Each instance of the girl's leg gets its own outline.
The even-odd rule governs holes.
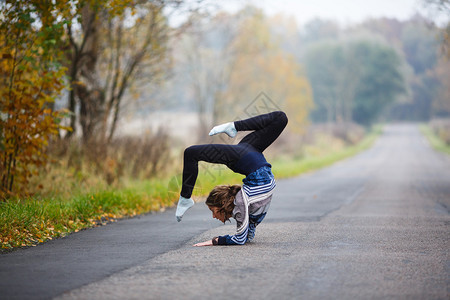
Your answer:
[[[186,148],[184,155],[183,177],[182,182],[182,189],[180,195],[185,198],[190,198],[192,194],[198,174],[198,162],[203,161],[211,163],[217,163],[229,166],[235,162],[240,158],[240,151],[235,145],[213,144],[208,144],[204,145],[196,145]]]
[[[275,141],[287,125],[288,121],[287,117],[285,113],[281,111],[277,111],[266,114],[261,115],[247,119],[239,121],[235,121],[234,124],[237,131],[248,131],[255,130],[243,138],[238,144],[245,143],[250,144],[260,152],[262,152],[270,145]]]

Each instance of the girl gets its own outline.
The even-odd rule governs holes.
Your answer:
[[[271,202],[275,181],[271,170],[271,166],[266,160],[262,152],[275,141],[287,125],[288,120],[285,112],[277,111],[243,120],[231,122],[214,127],[209,134],[210,136],[220,133],[225,133],[232,138],[236,136],[237,131],[254,131],[245,137],[236,145],[211,144],[190,146],[184,151],[184,162],[182,187],[176,213],[176,217],[179,223],[184,213],[195,204],[191,197],[198,173],[198,161],[224,164],[235,172],[245,175],[242,187],[238,185],[229,186],[223,185],[215,187],[208,196],[206,203],[215,218],[225,223],[231,216],[237,221],[237,234],[221,236],[193,246],[228,245],[242,245],[254,238],[256,226],[264,219]]]

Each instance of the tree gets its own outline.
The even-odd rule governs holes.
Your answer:
[[[305,24],[303,32],[301,34],[303,43],[308,44],[318,42],[322,40],[329,39],[327,40],[333,39],[337,39],[342,33],[339,25],[335,22],[327,20],[323,20],[318,18],[316,18]]]
[[[302,133],[308,120],[308,114],[313,105],[310,85],[301,67],[297,62],[293,55],[286,52],[281,48],[280,39],[272,32],[269,20],[261,11],[252,7],[248,7],[243,10],[245,16],[239,24],[236,36],[231,44],[234,50],[233,71],[230,76],[227,88],[224,94],[228,107],[233,108],[230,112],[237,116],[242,115],[255,98],[262,92],[268,96],[275,106],[287,111],[291,120],[288,128],[295,133]]]
[[[3,1],[0,5],[2,18],[0,34],[1,53],[0,72],[2,79],[0,83],[0,147],[1,151],[0,164],[0,198],[4,199],[18,190],[19,194],[26,194],[26,184],[31,176],[37,173],[38,167],[46,163],[45,149],[51,136],[56,135],[61,127],[58,122],[62,116],[60,112],[52,110],[52,103],[64,86],[63,78],[65,70],[58,62],[58,58],[61,54],[57,46],[61,41],[63,34],[63,22],[55,12],[62,5],[51,1]]]
[[[170,62],[167,56],[167,40],[170,32],[164,12],[167,6],[180,4],[175,1],[159,1],[145,2],[134,0],[98,0],[84,1],[80,0],[75,3],[76,9],[68,12],[66,29],[70,45],[69,57],[71,62],[69,72],[71,89],[69,93],[69,109],[72,113],[71,126],[75,128],[78,115],[82,131],[83,141],[88,142],[92,139],[99,139],[103,141],[110,141],[114,134],[119,116],[122,102],[127,91],[135,80],[156,81],[168,66]],[[79,31],[74,30],[76,23],[81,24]],[[77,103],[79,107],[79,114],[76,113]]]
[[[450,117],[450,87],[449,72],[450,46],[450,21],[447,19],[447,24],[440,28],[439,40],[441,47],[441,52],[444,57],[439,57],[434,69],[432,72],[428,72],[427,77],[431,77],[436,80],[432,82],[438,86],[437,90],[434,94],[435,96],[432,105],[432,116],[441,117]],[[450,0],[423,0],[423,2],[430,10],[436,10],[440,13],[444,13],[447,18],[450,15]]]
[[[311,81],[314,93],[314,101],[317,107],[312,113],[313,120],[319,121],[348,123],[353,121],[352,111],[356,88],[360,81],[361,71],[361,65],[357,61],[353,59],[355,55],[355,47],[350,43],[341,43],[328,41],[324,41],[311,46],[308,50],[305,58],[308,77]]]
[[[283,109],[289,112],[290,120],[289,128],[298,133],[304,130],[308,113],[312,105],[310,86],[300,66],[292,55],[282,49],[282,43],[271,26],[270,20],[258,9],[249,6],[234,14],[220,13],[215,16],[208,22],[194,24],[195,33],[185,37],[182,42],[176,45],[183,47],[178,54],[184,58],[179,61],[183,66],[181,73],[186,76],[183,81],[188,83],[188,89],[200,117],[201,132],[206,132],[212,125],[232,119],[247,117],[249,113],[247,109],[253,102],[258,95],[264,94],[271,98],[272,104],[270,109]]]
[[[435,70],[440,67],[438,61],[443,52],[439,50],[439,44],[442,42],[443,28],[439,28],[434,22],[417,14],[408,20],[402,21],[387,19],[372,20],[363,24],[364,27],[374,32],[381,34],[386,38],[390,45],[394,45],[398,52],[403,54],[408,64],[409,70],[407,78],[409,89],[408,97],[392,105],[390,109],[389,114],[391,119],[402,120],[425,121],[429,120],[433,113],[437,113],[436,108],[441,106],[433,103],[437,101],[443,102],[439,97],[439,88],[444,84],[447,78],[438,76],[443,73]],[[435,3],[442,1],[428,1]]]
[[[441,57],[439,61],[436,65],[433,76],[438,79],[439,83],[439,87],[434,101],[432,107],[432,115],[438,117],[450,117],[450,61],[444,57]]]
[[[223,108],[225,104],[223,95],[229,81],[229,78],[234,69],[235,51],[232,46],[232,42],[236,35],[236,25],[239,21],[239,17],[223,13],[220,13],[215,16],[207,23],[200,21],[191,25],[195,29],[194,33],[189,34],[185,34],[181,40],[179,54],[181,58],[178,63],[183,66],[179,72],[188,77],[183,79],[188,83],[188,88],[191,92],[192,97],[199,116],[199,141],[203,141],[211,126],[218,123],[220,118],[224,118]]]
[[[425,6],[432,10],[436,10],[440,13],[444,13],[447,18],[450,14],[450,1],[448,0],[422,0]],[[441,29],[441,34],[440,36],[442,51],[449,59],[450,57],[450,21],[448,20],[447,19],[447,23],[444,28]]]
[[[354,58],[357,64],[362,65],[361,76],[356,88],[353,108],[352,112],[353,118],[356,122],[367,126],[373,123],[387,105],[395,101],[396,97],[406,92],[405,80],[402,71],[402,60],[395,50],[387,46],[364,41],[355,43]]]
[[[394,101],[397,96],[406,91],[402,69],[404,63],[394,49],[377,42],[361,39],[341,41],[320,42],[310,46],[305,57],[307,73],[312,85],[316,108],[311,115],[315,121],[342,122],[348,122],[355,121],[366,126],[372,124],[386,105]]]
[[[402,119],[418,121],[425,121],[429,120],[431,116],[433,103],[436,99],[439,87],[439,81],[434,70],[436,68],[439,52],[439,44],[436,38],[438,31],[434,24],[419,16],[416,16],[411,19],[401,23],[401,30],[399,36],[401,44],[400,48],[403,52],[411,70],[409,81],[411,96],[405,101],[397,103],[391,109],[391,116],[396,119]]]
[[[401,37],[403,49],[407,62],[413,67],[415,74],[423,74],[428,70],[433,68],[437,60],[438,52],[438,43],[436,36],[437,31],[435,26],[428,24],[423,18],[417,17],[404,24]]]
[[[312,86],[314,98],[315,108],[311,113],[311,117],[314,121],[325,122],[336,122],[338,118],[336,113],[337,107],[337,97],[336,93],[338,84],[338,74],[340,67],[335,60],[338,50],[337,45],[327,42],[322,42],[309,47],[305,59],[305,63],[307,74]]]

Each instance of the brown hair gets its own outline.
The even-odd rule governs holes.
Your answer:
[[[218,207],[222,213],[224,211],[225,221],[232,217],[232,212],[235,206],[234,201],[236,195],[241,189],[241,185],[221,185],[214,187],[210,193],[207,198],[206,203],[209,207]]]

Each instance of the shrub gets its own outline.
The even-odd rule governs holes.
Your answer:
[[[450,145],[450,119],[435,119],[430,122],[430,126],[433,131],[446,145]]]
[[[124,136],[115,138],[108,144],[93,140],[86,144],[76,139],[67,140],[61,139],[53,140],[48,148],[47,155],[52,158],[52,163],[41,170],[39,178],[34,182],[36,187],[41,186],[45,187],[41,192],[45,194],[64,194],[72,191],[105,188],[109,185],[119,185],[123,180],[138,179],[145,179],[165,176],[172,167],[170,141],[168,136],[162,129],[154,133],[149,133],[142,137],[134,136]],[[51,188],[45,189],[49,183]]]

